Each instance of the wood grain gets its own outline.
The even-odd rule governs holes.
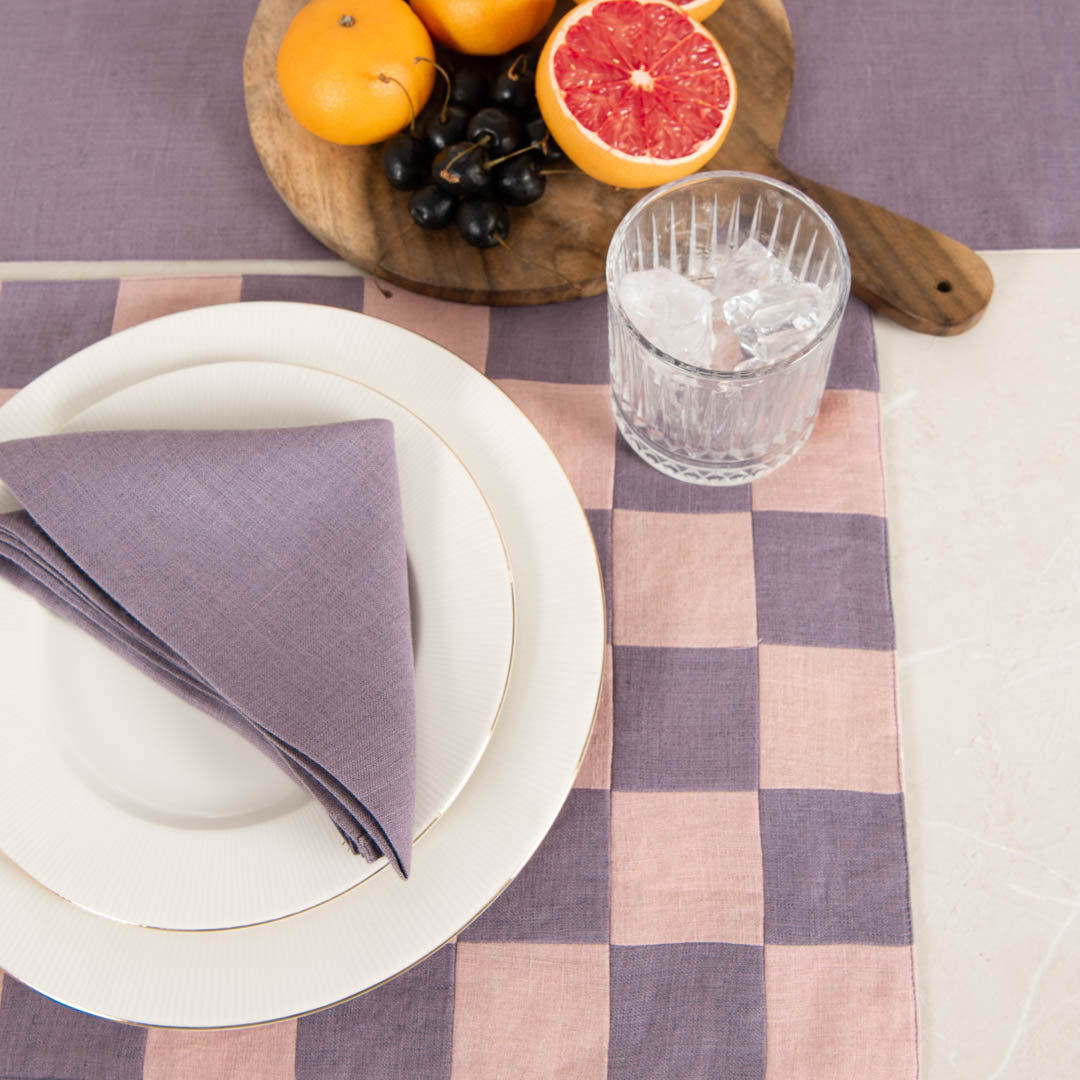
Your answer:
[[[296,218],[329,249],[384,280],[424,294],[457,301],[498,305],[547,303],[603,293],[605,250],[618,222],[644,192],[610,188],[579,173],[549,176],[546,196],[532,206],[511,210],[511,251],[501,248],[480,251],[467,245],[453,228],[426,233],[410,223],[406,194],[392,190],[383,178],[379,148],[337,146],[311,135],[292,119],[278,89],[274,66],[280,38],[304,0],[261,0],[251,28],[244,59],[245,98],[252,140],[272,184]],[[794,45],[782,0],[728,0],[706,23],[723,45],[734,67],[739,90],[736,118],[726,142],[707,167],[758,172],[797,186],[826,209],[843,233],[852,259],[853,291],[884,314],[913,329],[934,334],[957,333],[975,324],[989,301],[994,283],[984,260],[957,241],[882,208],[799,176],[779,161],[777,151],[789,101],[794,70]],[[572,4],[561,0],[555,18]]]

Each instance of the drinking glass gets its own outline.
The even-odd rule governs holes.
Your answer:
[[[808,439],[819,409],[839,324],[850,290],[850,265],[841,234],[826,213],[804,194],[781,182],[744,172],[706,172],[661,186],[638,202],[619,225],[609,247],[606,266],[612,403],[618,428],[630,446],[651,466],[678,479],[704,485],[734,485],[748,482],[784,464]],[[675,325],[686,315],[665,290],[684,287],[683,280],[710,291],[712,321],[699,345]],[[659,269],[660,275],[629,276]],[[705,294],[691,293],[691,305]]]

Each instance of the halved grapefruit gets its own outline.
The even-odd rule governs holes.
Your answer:
[[[566,14],[551,33],[540,56],[536,77],[536,97],[549,131],[568,156],[588,175],[614,186],[629,188],[656,186],[698,170],[716,153],[731,127],[737,100],[735,77],[725,53],[711,33],[670,0],[589,0]]]
[[[673,0],[673,2],[688,14],[698,21],[702,21],[717,10],[722,4],[724,0]],[[576,3],[584,3],[588,0],[575,0]]]

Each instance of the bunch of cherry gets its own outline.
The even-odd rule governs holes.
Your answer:
[[[509,231],[508,205],[525,206],[539,199],[545,191],[547,166],[565,159],[563,153],[551,138],[537,107],[534,85],[535,51],[517,56],[493,82],[481,68],[464,68],[451,76],[439,66],[445,84],[442,105],[416,119],[408,131],[397,134],[383,146],[383,169],[391,186],[411,193],[408,210],[414,222],[424,229],[442,229],[455,222],[466,242],[481,249],[498,245]]]

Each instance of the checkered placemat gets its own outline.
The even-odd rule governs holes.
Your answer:
[[[529,414],[558,455],[587,509],[603,565],[610,604],[608,678],[595,736],[574,790],[542,848],[503,896],[454,943],[383,988],[323,1013],[252,1030],[196,1033],[126,1027],[75,1013],[6,978],[0,999],[0,1076],[80,1080],[257,1078],[261,1080],[575,1078],[723,1078],[907,1080],[917,1073],[915,1004],[875,359],[868,312],[854,301],[845,319],[816,432],[794,461],[750,487],[706,490],[667,479],[641,463],[617,437],[608,403],[605,300],[600,298],[545,308],[490,309],[441,303],[395,289],[390,299],[357,278],[212,277],[7,284],[0,287],[0,387],[17,388],[65,356],[106,334],[150,317],[203,304],[250,299],[307,300],[364,311],[432,337],[484,371]]]

